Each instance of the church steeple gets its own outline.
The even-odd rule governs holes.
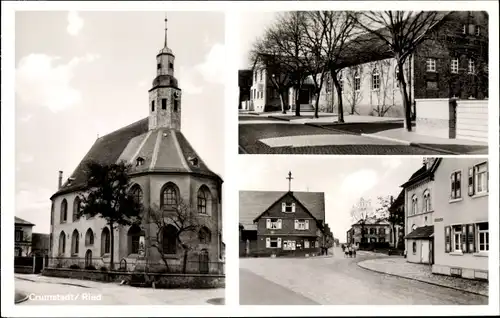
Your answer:
[[[159,52],[156,57],[157,63],[157,74],[152,84],[152,87],[149,91],[149,129],[164,128],[168,128],[180,130],[181,126],[181,91],[178,87],[177,79],[174,76],[174,65],[175,57],[172,51],[168,46],[167,38],[168,32],[167,22],[168,21],[165,13],[165,25],[164,46]]]

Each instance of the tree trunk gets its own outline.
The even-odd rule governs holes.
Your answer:
[[[332,79],[334,84],[337,95],[338,103],[338,122],[343,123],[344,123],[344,113],[343,108],[342,93],[340,83],[337,78],[336,74],[337,73],[332,71],[331,74]]]
[[[285,114],[286,114],[287,110],[287,103],[285,101],[285,95],[284,97],[285,93],[283,91],[279,90],[279,96],[282,109],[282,113]]]
[[[185,274],[187,270],[187,263],[188,251],[185,247],[184,249],[183,262],[183,273]]]
[[[109,222],[110,226],[110,270],[114,270],[114,223],[111,221]]]
[[[320,89],[318,89],[315,96],[315,109],[314,118],[319,118],[319,113],[318,115],[319,109],[319,103],[320,93]]]
[[[404,126],[410,133],[412,131],[411,120],[411,102],[410,102],[407,90],[406,83],[404,76],[404,66],[402,62],[398,60],[398,78],[400,89],[400,91],[402,95],[404,111],[405,115]]]
[[[301,87],[297,86],[293,89],[295,90],[294,94],[295,93],[294,97],[295,103],[295,116],[300,117],[300,104],[299,102],[300,88]]]

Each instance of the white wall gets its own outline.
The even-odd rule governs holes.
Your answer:
[[[458,100],[456,109],[457,117],[457,130],[456,139],[464,139],[488,142],[488,100]]]
[[[416,124],[415,131],[419,134],[442,138],[449,138],[449,121],[450,117],[449,112],[449,99],[416,99]]]

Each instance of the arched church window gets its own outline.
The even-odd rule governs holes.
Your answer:
[[[85,244],[86,246],[95,244],[94,243],[94,235],[92,229],[89,228],[86,233],[85,238]]]
[[[155,109],[155,103],[154,99],[151,103],[151,111],[154,111]]]
[[[178,194],[177,187],[172,183],[168,183],[164,188],[162,192],[161,201],[161,207],[164,208],[174,208],[177,206],[178,202]]]
[[[129,242],[128,246],[128,250],[129,254],[138,254],[139,250],[139,244],[140,238],[142,231],[140,227],[135,224],[130,227],[130,228],[127,234]]]
[[[209,229],[207,227],[203,226],[199,231],[198,235],[200,243],[203,244],[209,244],[211,241],[211,233]]]
[[[206,214],[210,215],[211,209],[210,211],[211,205],[211,195],[209,190],[206,185],[202,185],[198,191],[197,199],[197,210],[199,214]]]
[[[137,203],[142,204],[143,202],[143,193],[141,187],[137,184],[133,185],[130,192],[134,199]]]
[[[110,232],[108,228],[106,227],[104,227],[103,231],[102,229],[101,240],[101,255],[107,254],[110,253]]]
[[[73,256],[77,256],[79,252],[79,234],[77,230],[75,229],[73,232],[72,236],[71,247],[71,255]]]
[[[65,248],[66,236],[64,231],[63,230],[60,234],[59,239],[59,244],[58,255],[64,255],[65,251]]]
[[[67,221],[67,203],[66,199],[64,199],[61,204],[60,219],[60,223],[63,223]]]
[[[73,208],[73,222],[78,221],[80,217],[81,205],[81,201],[79,197],[77,196],[74,201]]]

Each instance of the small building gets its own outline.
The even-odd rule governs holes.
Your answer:
[[[489,227],[488,217],[489,175],[488,160],[484,158],[443,158],[441,163],[435,174],[434,224],[435,259],[432,268],[432,273],[456,276],[473,279],[488,279]]]
[[[32,229],[34,225],[30,222],[15,216],[15,237],[14,246],[15,244],[14,253],[15,256],[30,256],[32,251]]]
[[[431,264],[433,263],[433,244],[434,234],[433,219],[434,205],[433,205],[435,186],[434,185],[434,173],[443,159],[425,158],[422,167],[413,174],[408,181],[402,185],[405,195],[405,227],[406,233],[405,238],[406,242],[405,247],[408,262]]]
[[[361,220],[351,225],[351,244],[358,246],[361,244],[379,243],[387,243],[388,247],[392,243],[392,239],[391,224],[387,220],[382,218],[369,217],[365,220]],[[384,244],[377,244],[382,245]]]

